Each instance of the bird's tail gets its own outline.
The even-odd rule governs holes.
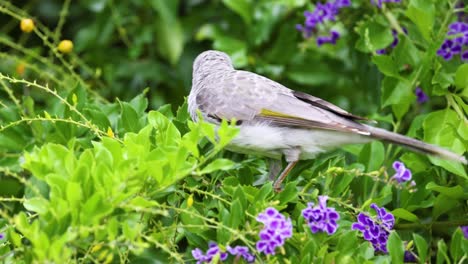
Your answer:
[[[406,147],[416,151],[435,156],[450,160],[453,160],[464,164],[468,164],[467,159],[463,156],[461,156],[452,152],[437,146],[425,143],[421,141],[411,138],[379,128],[368,126],[370,134],[370,136],[375,138],[380,139]]]

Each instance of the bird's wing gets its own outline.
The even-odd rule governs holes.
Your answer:
[[[197,104],[206,117],[214,119],[235,119],[242,122],[268,122],[280,126],[290,126],[306,128],[325,129],[369,135],[367,127],[355,121],[365,119],[351,114],[340,108],[319,98],[314,97],[307,94],[291,90],[265,77],[247,71],[234,71],[211,78],[217,82],[203,83],[205,89],[201,89],[196,98]]]

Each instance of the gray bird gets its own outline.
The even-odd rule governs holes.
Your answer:
[[[205,51],[196,58],[193,65],[193,75],[191,92],[188,98],[188,108],[192,119],[197,122],[199,110],[204,120],[211,123],[218,124],[224,119],[229,120],[235,119],[240,129],[239,133],[228,146],[229,150],[242,153],[262,155],[279,161],[269,168],[277,167],[283,155],[288,164],[274,183],[274,189],[280,190],[281,183],[299,160],[312,159],[320,153],[348,144],[365,143],[374,140],[382,140],[404,146],[417,151],[467,164],[467,160],[463,157],[442,148],[375,127],[360,123],[368,119],[352,114],[326,101],[302,92],[292,90],[278,83],[260,75],[251,72],[234,69],[230,58],[227,54],[217,51]]]

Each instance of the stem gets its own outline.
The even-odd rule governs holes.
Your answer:
[[[458,115],[459,115],[460,119],[464,121],[466,125],[467,123],[468,125],[468,120],[461,110],[458,105],[455,101],[452,94],[447,94],[446,97],[447,100],[450,107],[451,106],[454,110]]]
[[[402,28],[398,22],[398,21],[393,14],[389,10],[388,11],[384,5],[383,8],[383,13],[387,19],[390,23],[392,27],[393,28],[399,33],[397,34],[403,35],[405,34]]]
[[[443,221],[437,221],[429,223],[419,223],[399,224],[395,225],[395,229],[401,230],[410,229],[431,229],[435,228],[436,229],[440,229],[446,227],[453,227],[464,226],[468,225],[468,219],[462,219],[464,220]]]

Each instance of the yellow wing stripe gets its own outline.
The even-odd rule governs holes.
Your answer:
[[[260,113],[260,115],[274,117],[292,118],[297,119],[301,119],[301,118],[285,114],[278,112],[273,111],[266,109],[262,109]]]

